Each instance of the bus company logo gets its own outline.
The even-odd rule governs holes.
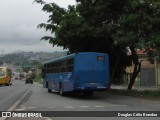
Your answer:
[[[11,117],[42,117],[41,113],[39,112],[34,113],[36,112],[2,112],[1,116],[6,118]]]
[[[2,112],[2,117],[11,117],[11,112]]]

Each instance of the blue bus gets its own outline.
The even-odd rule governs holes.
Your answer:
[[[52,92],[52,90],[57,91],[63,96],[67,92],[75,91],[83,93],[85,95],[91,96],[93,93],[93,91],[101,90],[105,90],[109,88],[110,87],[109,74],[109,58],[108,54],[93,52],[81,52],[69,55],[59,58],[47,61],[43,63],[43,87],[48,88],[48,92]]]

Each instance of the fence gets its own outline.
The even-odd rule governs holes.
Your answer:
[[[141,68],[140,74],[138,75],[135,81],[135,85],[146,86],[160,86],[160,68],[157,69],[153,68]],[[124,80],[124,84],[129,84],[129,81],[132,75],[132,73],[126,73],[124,77],[125,77]]]
[[[156,76],[155,72],[155,68],[141,68],[140,77],[141,78],[140,81],[140,85],[143,86],[156,86],[156,79],[155,74]]]

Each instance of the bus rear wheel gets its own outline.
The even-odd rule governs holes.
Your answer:
[[[84,96],[93,96],[93,91],[83,91]]]
[[[60,84],[59,92],[62,97],[63,95],[64,97],[65,93],[63,90],[63,86]]]

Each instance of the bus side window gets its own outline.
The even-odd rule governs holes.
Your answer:
[[[42,70],[42,78],[45,78],[45,71],[43,67]]]
[[[69,66],[69,72],[72,72],[73,68],[73,66]]]

